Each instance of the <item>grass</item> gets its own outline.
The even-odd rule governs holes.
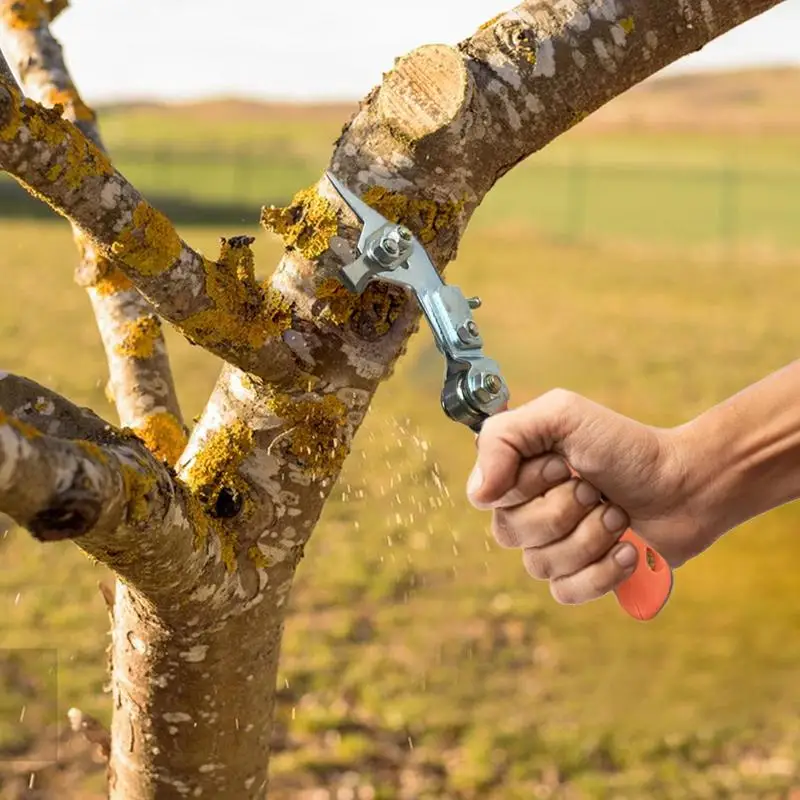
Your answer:
[[[275,798],[301,798],[305,789],[323,787],[349,797],[508,800],[535,798],[784,798],[800,778],[792,748],[798,744],[800,702],[797,582],[800,512],[791,505],[748,524],[679,572],[674,599],[658,621],[643,626],[626,619],[611,598],[577,609],[557,607],[544,586],[527,581],[517,555],[499,550],[489,539],[485,517],[466,506],[462,490],[474,455],[472,436],[443,418],[438,403],[442,364],[426,330],[416,337],[390,385],[382,388],[298,574],[284,646],[273,774]],[[566,386],[653,424],[677,424],[795,357],[800,329],[795,300],[800,287],[797,259],[710,259],[678,252],[675,240],[714,241],[718,228],[700,212],[700,190],[686,189],[699,205],[686,208],[675,186],[644,184],[634,200],[621,187],[586,207],[586,230],[607,233],[570,245],[539,224],[553,197],[536,182],[547,167],[529,163],[503,180],[474,220],[448,277],[485,302],[478,314],[491,353],[501,361],[518,403],[555,386]],[[70,281],[74,255],[68,228],[58,220],[1,220],[0,367],[38,380],[113,419],[102,391],[106,369],[86,298]],[[95,582],[105,574],[69,546],[41,546],[16,529],[0,540],[0,648],[57,649],[59,718],[71,704],[107,718],[110,698],[103,693],[107,617]],[[5,655],[1,663],[0,776],[8,778],[24,747],[42,753],[51,719],[53,677],[43,666],[31,667],[33,687],[20,687]],[[317,176],[340,119],[314,125],[236,128],[237,142],[256,141],[293,165],[278,182],[284,195]],[[568,148],[582,146],[597,163],[616,152],[714,164],[714,148],[703,134],[638,137],[610,134],[578,142],[577,135],[542,154],[542,163],[573,158]],[[216,376],[218,363],[169,334],[186,415],[197,414]],[[190,130],[200,146],[224,130],[205,122],[156,119],[145,109],[107,124],[111,146],[124,135],[163,140]],[[279,245],[256,230],[256,207],[238,227],[181,225],[184,237],[213,255],[219,235],[258,233],[258,262],[266,272],[279,256]],[[85,764],[84,777],[60,786],[54,770],[41,772],[56,797],[90,797],[102,782],[102,771]],[[222,174],[196,166],[194,179],[215,202],[224,194]],[[761,170],[780,140],[752,145],[740,166]],[[680,230],[662,247],[652,244],[657,231],[670,232],[684,218],[697,235]],[[265,201],[268,169],[254,177],[252,192]],[[772,202],[767,188],[750,204]]]

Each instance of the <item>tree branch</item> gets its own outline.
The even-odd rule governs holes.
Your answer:
[[[159,320],[148,303],[119,269],[119,265],[108,261],[73,225],[73,232],[83,260],[77,276],[80,284],[87,286],[109,365],[111,389],[122,425],[133,429],[156,455],[170,463],[175,462],[186,443],[186,434]],[[27,95],[46,106],[63,105],[65,118],[74,123],[100,150],[104,149],[94,112],[83,102],[69,75],[60,45],[50,32],[49,22],[57,8],[41,3],[0,0],[0,7],[7,25],[7,44]],[[18,24],[26,13],[28,21],[36,20],[36,24]]]
[[[117,264],[161,316],[176,326],[188,339],[232,363],[267,378],[284,378],[299,371],[291,353],[279,336],[290,323],[291,311],[278,296],[256,282],[252,263],[238,260],[236,240],[224,243],[218,261],[212,261],[183,243],[169,220],[155,208],[112,166],[105,154],[77,128],[62,118],[56,109],[48,109],[22,96],[12,84],[0,78],[0,166],[32,193],[71,221],[104,259]],[[1,0],[6,8],[21,5],[20,0]]]
[[[88,410],[78,408],[64,398],[27,379],[0,372],[0,512],[8,515],[42,541],[72,540],[90,556],[110,568],[152,603],[161,603],[166,610],[185,601],[183,593],[195,589],[206,560],[198,556],[192,521],[200,516],[198,504],[175,479],[167,466],[156,459],[136,436],[114,428]]]

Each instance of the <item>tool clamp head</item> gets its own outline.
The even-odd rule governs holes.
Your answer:
[[[424,247],[408,228],[391,222],[372,208],[328,172],[327,177],[344,201],[363,224],[358,246],[359,258],[341,268],[342,281],[350,291],[360,294],[372,280],[378,280],[405,287],[413,292],[431,328],[438,348],[446,360],[442,405],[447,416],[477,432],[488,417],[506,408],[509,398],[508,388],[497,363],[482,352],[483,342],[471,311],[480,307],[479,298],[467,299],[458,287],[445,284]]]

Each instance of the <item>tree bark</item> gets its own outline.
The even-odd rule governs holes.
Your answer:
[[[118,259],[125,274],[161,314],[189,337],[229,362],[170,479],[159,491],[161,522],[122,536],[123,548],[111,552],[105,539],[93,552],[124,577],[114,607],[112,683],[114,702],[110,764],[112,798],[266,797],[269,740],[282,627],[294,572],[379,383],[387,378],[419,323],[419,312],[402,290],[373,285],[360,297],[349,295],[336,277],[358,237],[357,223],[325,178],[297,195],[287,209],[263,209],[263,225],[283,239],[287,252],[268,284],[256,285],[248,239],[225,240],[218,262],[210,262],[179,239],[170,224],[93,149],[44,109],[21,99],[7,82],[0,89],[0,163],[70,218],[103,254]],[[667,64],[776,4],[776,0],[685,0],[675,3],[562,0],[524,3],[491,21],[457,47],[427,46],[401,58],[344,129],[331,158],[331,170],[384,215],[413,229],[442,271],[453,258],[470,217],[500,176],[603,104]],[[52,152],[67,164],[78,147],[93,165],[79,174],[50,172]],[[43,122],[55,132],[49,145],[36,138]]]

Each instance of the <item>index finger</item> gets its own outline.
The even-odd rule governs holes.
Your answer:
[[[476,464],[467,489],[469,499],[477,508],[489,508],[502,499],[517,483],[521,466],[524,461],[551,452],[555,441],[552,415],[547,414],[547,409],[538,407],[535,403],[496,415],[485,422],[477,441],[478,454]]]

